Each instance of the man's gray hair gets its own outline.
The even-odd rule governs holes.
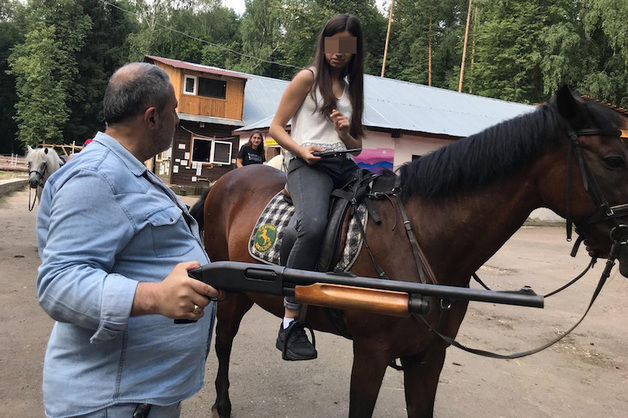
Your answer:
[[[149,63],[135,62],[126,65],[117,70],[109,80],[105,93],[103,103],[104,116],[105,122],[109,125],[121,123],[140,114],[153,105],[161,113],[170,99],[170,81],[166,72],[157,66]]]

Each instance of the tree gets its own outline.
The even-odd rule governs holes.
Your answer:
[[[6,72],[9,68],[7,60],[11,49],[18,43],[23,42],[23,36],[20,29],[19,12],[23,7],[20,2],[9,0],[0,0],[0,153],[18,153],[21,147],[18,141],[14,141],[17,131],[17,125],[14,119],[15,111],[14,105],[17,101],[17,96],[15,88],[15,77]]]
[[[400,0],[395,2],[394,13],[389,44],[389,56],[386,68],[386,76],[418,83],[428,84],[428,56],[430,44],[432,49],[432,86],[451,88],[457,87],[464,29],[462,15],[466,16],[466,0],[422,0],[416,1]]]
[[[228,60],[228,55],[222,56],[219,51],[228,51],[221,48],[222,44],[226,44],[237,49],[238,33],[239,26],[235,12],[221,6],[220,0],[189,0],[185,1],[163,0],[148,1],[144,0],[138,0],[134,2],[139,28],[136,32],[129,35],[131,60],[141,60],[146,55],[153,55],[199,63],[206,59]]]
[[[70,111],[68,120],[63,129],[64,142],[82,144],[87,138],[91,138],[98,130],[103,128],[102,99],[109,78],[114,71],[128,61],[129,53],[129,45],[126,39],[132,31],[137,30],[136,22],[130,19],[130,15],[119,8],[105,4],[98,0],[80,0],[79,4],[82,8],[83,15],[89,20],[91,29],[85,33],[83,46],[73,54],[76,65],[76,73],[74,77],[74,86],[71,90],[67,101]],[[113,2],[116,7],[119,3]],[[129,6],[123,3],[122,6]]]
[[[581,81],[575,85],[581,92],[622,107],[628,108],[628,28],[625,23],[628,15],[628,2],[621,0],[584,0],[581,15],[581,21],[584,29],[585,47],[584,46],[586,71]]]
[[[274,69],[272,62],[284,62],[280,48],[285,39],[282,32],[285,28],[284,22],[285,14],[282,0],[245,0],[246,10],[240,22],[240,34],[242,41],[242,51],[243,55],[237,68],[242,71],[257,74],[261,74],[272,77],[279,77],[276,65]]]
[[[20,141],[28,145],[35,145],[43,141],[54,143],[64,143],[63,128],[69,117],[69,109],[68,104],[71,100],[77,68],[74,53],[80,50],[83,45],[85,34],[90,27],[89,19],[84,16],[80,6],[73,1],[31,0],[25,11],[26,34],[23,43],[16,45],[9,58],[10,74],[15,75],[18,100],[15,106],[16,112],[15,118],[18,123],[18,134]]]
[[[73,1],[31,0],[27,5],[25,18],[26,32],[24,42],[15,46],[9,58],[11,69],[9,73],[15,76],[18,99],[15,118],[18,123],[20,141],[28,145],[35,145],[43,141],[54,143],[64,143],[63,128],[69,117],[69,107],[77,69],[74,53],[82,48],[85,36],[90,27],[89,19],[83,14],[80,6]]]

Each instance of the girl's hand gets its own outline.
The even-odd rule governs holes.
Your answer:
[[[334,109],[330,116],[334,125],[334,127],[339,136],[341,140],[345,141],[350,135],[350,121],[345,115]]]
[[[324,149],[316,146],[309,146],[307,147],[301,147],[299,151],[299,157],[306,161],[310,165],[317,163],[322,158],[312,155],[313,152],[324,152]]]

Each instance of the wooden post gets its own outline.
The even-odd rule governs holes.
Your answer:
[[[471,58],[470,69],[472,77],[473,77],[474,71],[473,73],[474,65],[474,60],[476,41],[476,36],[475,32],[476,32],[478,14],[477,11],[477,4],[474,9],[474,15],[473,30],[472,49]],[[471,94],[472,92],[472,85],[471,85],[468,92]]]
[[[432,86],[432,57],[431,38],[432,16],[432,12],[430,12],[429,24],[428,33],[428,86]]]
[[[472,0],[469,0],[468,12],[467,17],[464,42],[461,66],[459,83],[458,92],[461,92],[462,90],[464,74],[464,70],[466,57],[466,51],[468,42],[468,38],[470,23],[471,10],[472,4]]]
[[[385,44],[385,49],[383,59],[382,69],[380,77],[384,77],[388,46],[391,27],[392,16],[393,14],[394,0],[391,0],[391,3],[389,11],[389,17],[387,33]]]

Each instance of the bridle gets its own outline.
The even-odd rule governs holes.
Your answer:
[[[29,178],[32,173],[37,174],[38,180],[36,188],[43,187],[44,178],[47,166],[47,162],[43,161],[39,166],[38,170],[30,170],[30,167],[28,172]],[[35,205],[37,198],[37,194],[36,192],[31,204],[31,191],[34,187],[29,187],[29,211],[32,211]],[[30,166],[30,162],[29,165]]]
[[[445,342],[470,353],[492,358],[507,359],[514,359],[524,357],[541,351],[551,346],[562,339],[577,327],[585,318],[609,276],[619,254],[621,246],[628,245],[628,226],[619,222],[617,218],[628,214],[628,203],[610,206],[597,181],[585,159],[579,138],[585,136],[598,136],[621,137],[621,132],[617,130],[605,130],[597,128],[587,128],[576,130],[567,122],[568,130],[568,161],[566,191],[566,218],[567,240],[571,240],[572,227],[575,223],[578,238],[572,251],[573,257],[581,242],[586,238],[582,229],[595,223],[611,221],[613,225],[610,236],[613,243],[607,259],[606,265],[593,295],[585,312],[577,323],[553,340],[537,348],[522,352],[508,355],[504,355],[488,351],[467,347],[440,332],[440,324],[444,322],[446,313],[451,307],[450,301],[440,301],[440,317],[438,326],[434,327],[421,315],[412,315]],[[398,176],[395,185],[392,190],[385,192],[371,192],[368,197],[376,199],[386,197],[392,202],[391,196],[396,197],[397,204],[411,245],[416,265],[421,281],[425,283],[428,275],[433,283],[438,283],[416,239],[405,210],[401,196],[402,185]],[[583,220],[574,223],[571,217],[572,161],[574,157],[578,162],[582,178],[583,186],[592,199],[597,211]],[[595,262],[594,257],[588,267],[578,277],[559,289],[545,296],[548,297],[568,287],[584,275]],[[394,361],[390,367],[402,370]],[[388,278],[382,270],[379,277]]]
[[[628,214],[628,203],[611,206],[605,197],[597,181],[585,159],[579,137],[588,136],[606,136],[620,138],[622,133],[617,130],[606,130],[595,128],[588,128],[577,130],[568,125],[568,160],[566,190],[566,228],[567,240],[571,242],[572,226],[575,223],[578,236],[571,255],[574,257],[581,242],[586,238],[583,229],[591,225],[601,222],[612,221],[614,228],[624,229],[617,218]],[[578,223],[573,222],[571,215],[572,163],[575,158],[578,163],[584,188],[592,199],[596,208],[596,212]]]

